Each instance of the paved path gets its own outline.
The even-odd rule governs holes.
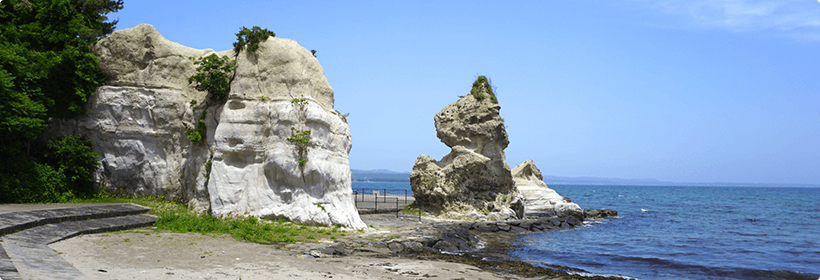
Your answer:
[[[147,214],[148,208],[130,203],[128,204],[53,204],[30,205],[12,204],[0,205],[0,280],[31,279],[83,279],[83,275],[47,245],[78,235],[121,230],[149,226],[155,222],[157,217]]]

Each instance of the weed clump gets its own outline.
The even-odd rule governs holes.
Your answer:
[[[482,75],[483,76],[479,76],[473,84],[470,92],[477,100],[482,101],[486,96],[485,94],[489,95],[494,104],[498,104],[498,101],[495,95],[493,88],[490,81],[486,77]]]

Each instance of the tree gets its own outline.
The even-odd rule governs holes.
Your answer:
[[[83,160],[69,164],[86,164],[76,169],[61,165],[60,161],[44,161],[50,151],[56,148],[48,143],[62,143],[73,147],[74,152],[88,156],[91,148],[90,141],[67,138],[52,140],[43,139],[42,134],[50,117],[71,118],[83,115],[86,102],[98,86],[103,85],[106,80],[99,70],[97,58],[91,53],[90,48],[95,42],[113,31],[117,21],[109,21],[106,14],[120,10],[123,6],[122,0],[3,0],[0,4],[0,159],[0,202],[23,201],[27,202],[63,200],[73,194],[88,192],[77,188],[90,188],[89,177],[96,165]],[[84,174],[73,174],[77,170],[88,172]]]

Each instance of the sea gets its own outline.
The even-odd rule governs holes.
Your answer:
[[[552,189],[586,209],[610,209],[618,211],[620,217],[603,221],[586,221],[583,226],[574,229],[524,235],[512,243],[506,254],[515,259],[523,260],[537,266],[574,268],[568,272],[584,275],[618,276],[639,279],[820,279],[820,188],[759,187],[635,186],[601,185],[549,185]],[[410,189],[409,182],[361,183],[354,182],[352,186],[372,187],[383,184],[398,194]]]

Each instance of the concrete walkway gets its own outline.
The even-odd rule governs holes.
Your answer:
[[[12,204],[0,205],[0,280],[21,279],[84,279],[83,275],[47,245],[79,235],[122,230],[150,226],[156,221],[157,217],[147,214],[149,208],[129,203],[127,204],[48,204],[32,205]]]

